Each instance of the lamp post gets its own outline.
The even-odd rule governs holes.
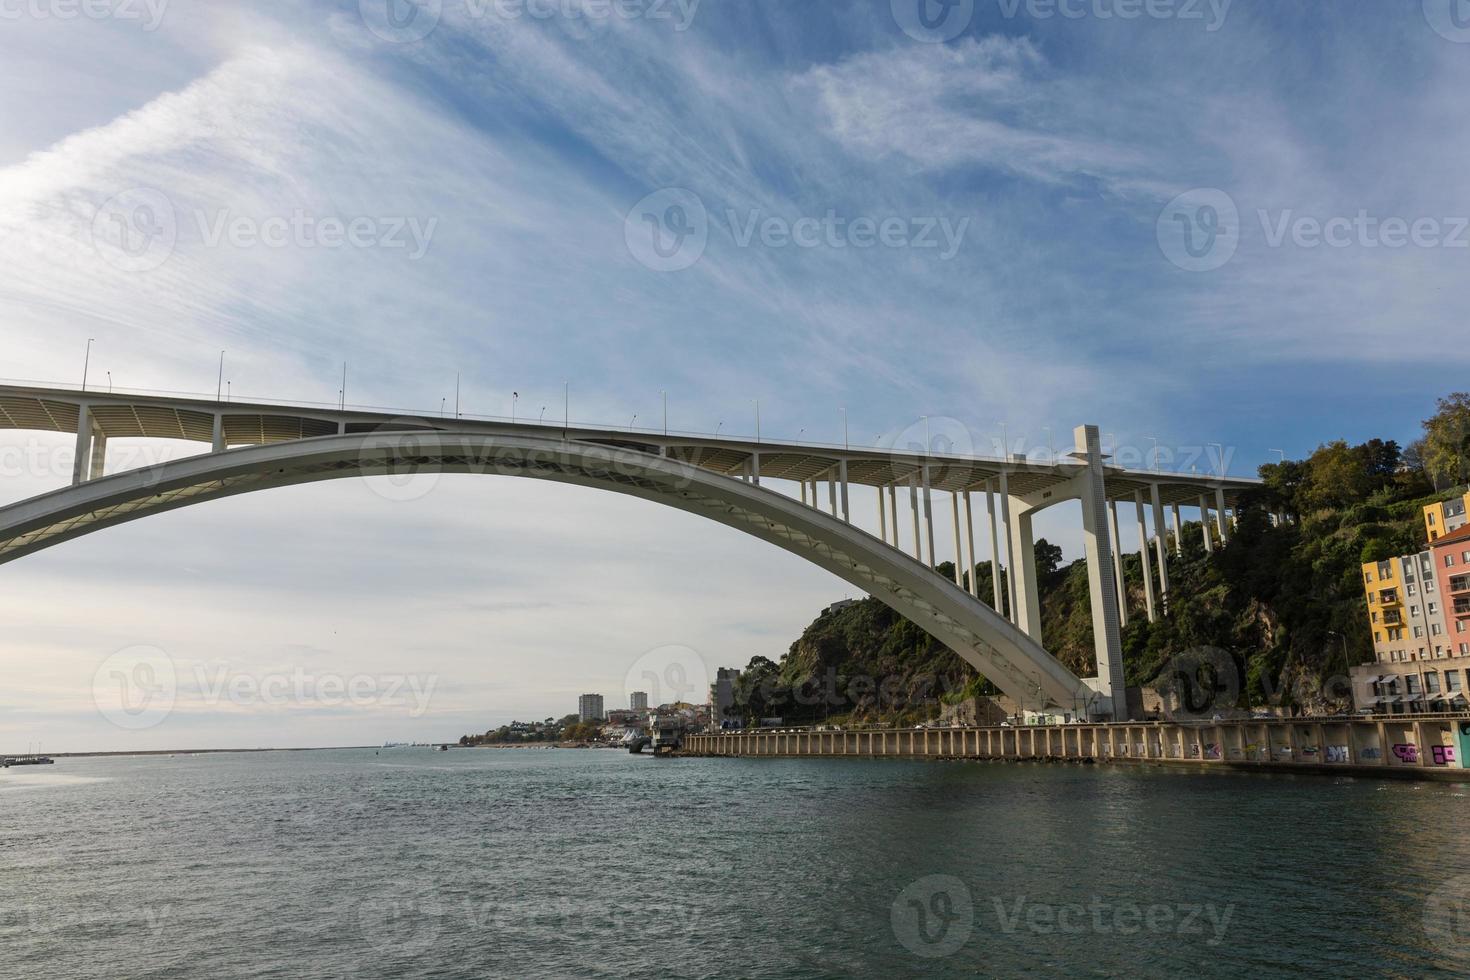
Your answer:
[[[111,374],[110,370],[107,371],[108,385],[108,393],[111,394],[112,392],[112,381]]]
[[[86,388],[90,354],[90,348],[96,338],[88,338],[86,342],[86,349],[84,355],[84,368],[81,389],[85,392]]]
[[[666,390],[661,390],[663,422],[663,433],[667,438],[668,432],[668,403]]]
[[[216,400],[218,404],[222,397],[223,381],[223,366],[226,352],[222,349],[220,353],[217,381],[217,389]]]
[[[1159,464],[1158,439],[1153,436],[1146,436],[1153,444],[1151,450],[1152,468],[1155,473],[1159,472]]]
[[[516,419],[517,406],[519,397],[518,392],[513,391],[512,409],[511,418],[513,424],[515,423]]]
[[[849,426],[847,410],[844,406],[840,409],[843,421],[844,445],[844,451],[849,450],[850,446],[849,441]]]
[[[1217,443],[1207,443],[1207,448],[1212,447],[1216,448],[1220,451],[1217,455],[1219,476],[1224,477],[1225,473],[1225,464],[1224,459],[1223,444]]]

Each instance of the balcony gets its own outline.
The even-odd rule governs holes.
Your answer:
[[[1401,613],[1396,610],[1386,610],[1383,614],[1383,624],[1387,626],[1397,626],[1403,624],[1403,619]]]
[[[1458,575],[1449,578],[1449,591],[1453,593],[1470,592],[1470,575]]]
[[[1453,611],[1455,616],[1463,616],[1470,615],[1470,597],[1464,598],[1455,598],[1453,606]]]

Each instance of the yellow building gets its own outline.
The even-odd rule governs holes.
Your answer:
[[[1470,491],[1462,496],[1424,506],[1424,516],[1427,541],[1432,542],[1442,535],[1452,532],[1467,524],[1467,509],[1470,509]]]

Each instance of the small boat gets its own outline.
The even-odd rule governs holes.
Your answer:
[[[0,763],[0,767],[8,768],[15,766],[48,765],[54,764],[54,759],[44,756],[30,755],[32,756],[11,757],[7,757]]]

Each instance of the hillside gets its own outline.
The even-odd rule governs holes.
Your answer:
[[[1227,650],[1237,663],[1241,706],[1272,703],[1314,711],[1344,706],[1351,695],[1344,681],[1348,666],[1373,659],[1361,581],[1360,564],[1423,548],[1422,506],[1445,497],[1470,474],[1470,394],[1441,399],[1439,414],[1424,422],[1425,438],[1404,449],[1392,441],[1372,440],[1353,447],[1341,441],[1321,445],[1310,457],[1260,467],[1264,486],[1241,501],[1237,527],[1228,545],[1207,554],[1198,522],[1184,524],[1182,556],[1171,556],[1169,614],[1151,625],[1145,618],[1141,561],[1136,553],[1124,556],[1129,622],[1122,636],[1128,684],[1155,683],[1171,657],[1202,645]],[[748,663],[737,689],[737,714],[748,720],[777,715],[793,723],[856,717],[904,722],[934,717],[941,701],[993,690],[957,655],[875,599],[824,611],[776,662],[759,655]],[[1086,569],[1081,561],[1057,568],[1060,551],[1042,539],[1036,543],[1044,645],[1066,666],[1083,677],[1095,672]],[[991,566],[977,566],[981,596],[990,601]],[[1290,516],[1284,525],[1272,526],[1272,512]]]

